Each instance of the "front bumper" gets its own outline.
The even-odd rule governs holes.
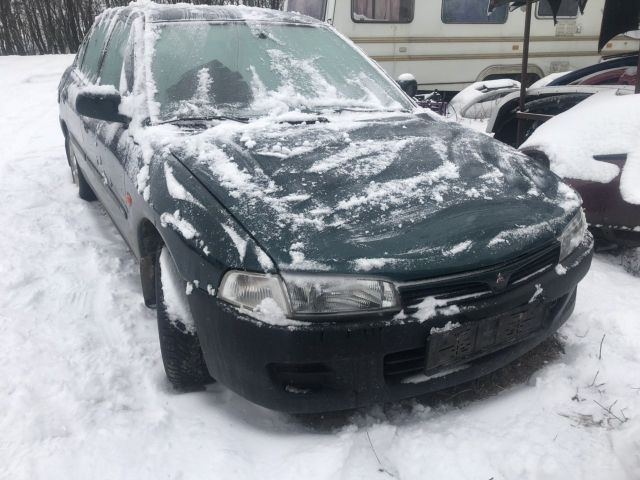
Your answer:
[[[562,262],[564,269],[547,271],[487,300],[474,303],[472,308],[451,316],[437,316],[421,323],[410,317],[397,321],[387,316],[350,321],[311,323],[293,327],[269,325],[246,316],[235,308],[197,289],[189,297],[205,359],[211,375],[226,386],[253,402],[272,409],[294,413],[310,413],[342,410],[418,396],[468,381],[487,374],[507,364],[530,350],[557,331],[572,313],[575,304],[577,285],[589,270],[593,251],[593,238],[588,234],[580,246]],[[421,380],[419,375],[398,376],[396,371],[392,376],[389,365],[405,357],[410,362],[422,362],[420,355],[426,355],[427,343],[432,328],[442,326],[449,322],[475,322],[508,312],[524,308],[535,302],[536,307],[544,312],[540,327],[533,332],[479,358],[467,359],[461,369],[447,367]]]

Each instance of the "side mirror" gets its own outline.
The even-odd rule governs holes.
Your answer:
[[[408,73],[404,73],[398,77],[397,82],[403,91],[412,98],[416,96],[418,91],[418,85],[416,80],[413,75]]]
[[[102,87],[90,87],[85,89],[80,90],[76,98],[76,111],[81,115],[92,118],[105,121],[123,123],[127,124],[131,119],[119,113],[119,107],[121,100],[120,94],[114,89],[110,89]]]

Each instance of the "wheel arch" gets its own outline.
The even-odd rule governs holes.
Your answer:
[[[68,165],[71,167],[71,162],[69,146],[70,139],[69,138],[69,133],[68,128],[65,121],[61,118],[59,120],[61,129],[64,137],[65,145],[65,154],[67,158]]]
[[[140,276],[144,301],[146,306],[150,307],[154,307],[156,303],[155,276],[155,259],[157,254],[165,243],[160,233],[153,223],[148,218],[143,218],[140,222],[137,229],[137,241],[140,254]]]

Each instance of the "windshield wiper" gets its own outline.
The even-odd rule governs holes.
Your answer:
[[[329,119],[323,116],[318,116],[314,118],[302,119],[284,119],[279,121],[278,123],[287,123],[293,125],[313,124],[320,123],[330,123]]]
[[[319,115],[330,113],[334,114],[338,114],[344,112],[367,113],[411,113],[411,111],[406,109],[402,109],[398,110],[394,109],[378,109],[374,108],[354,107],[327,107],[323,109],[304,111],[304,113]]]
[[[410,113],[410,111],[405,109],[395,110],[397,109],[371,109],[355,107],[339,107],[341,108],[332,109],[332,113],[339,113],[347,111],[348,112],[373,113],[396,113],[394,112],[401,113]]]
[[[170,123],[189,122],[204,122],[218,120],[226,120],[233,121],[241,123],[248,123],[250,119],[243,117],[238,117],[226,115],[212,115],[214,116],[200,117],[181,117],[159,122],[158,125],[166,124]]]

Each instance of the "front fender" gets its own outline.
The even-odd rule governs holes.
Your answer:
[[[240,269],[264,273],[275,272],[276,268],[272,260],[243,227],[203,185],[173,155],[165,154],[160,161],[150,162],[149,181],[149,200],[154,212],[159,232],[172,255],[179,271],[185,280],[210,293],[217,288],[225,271],[232,269]]]

